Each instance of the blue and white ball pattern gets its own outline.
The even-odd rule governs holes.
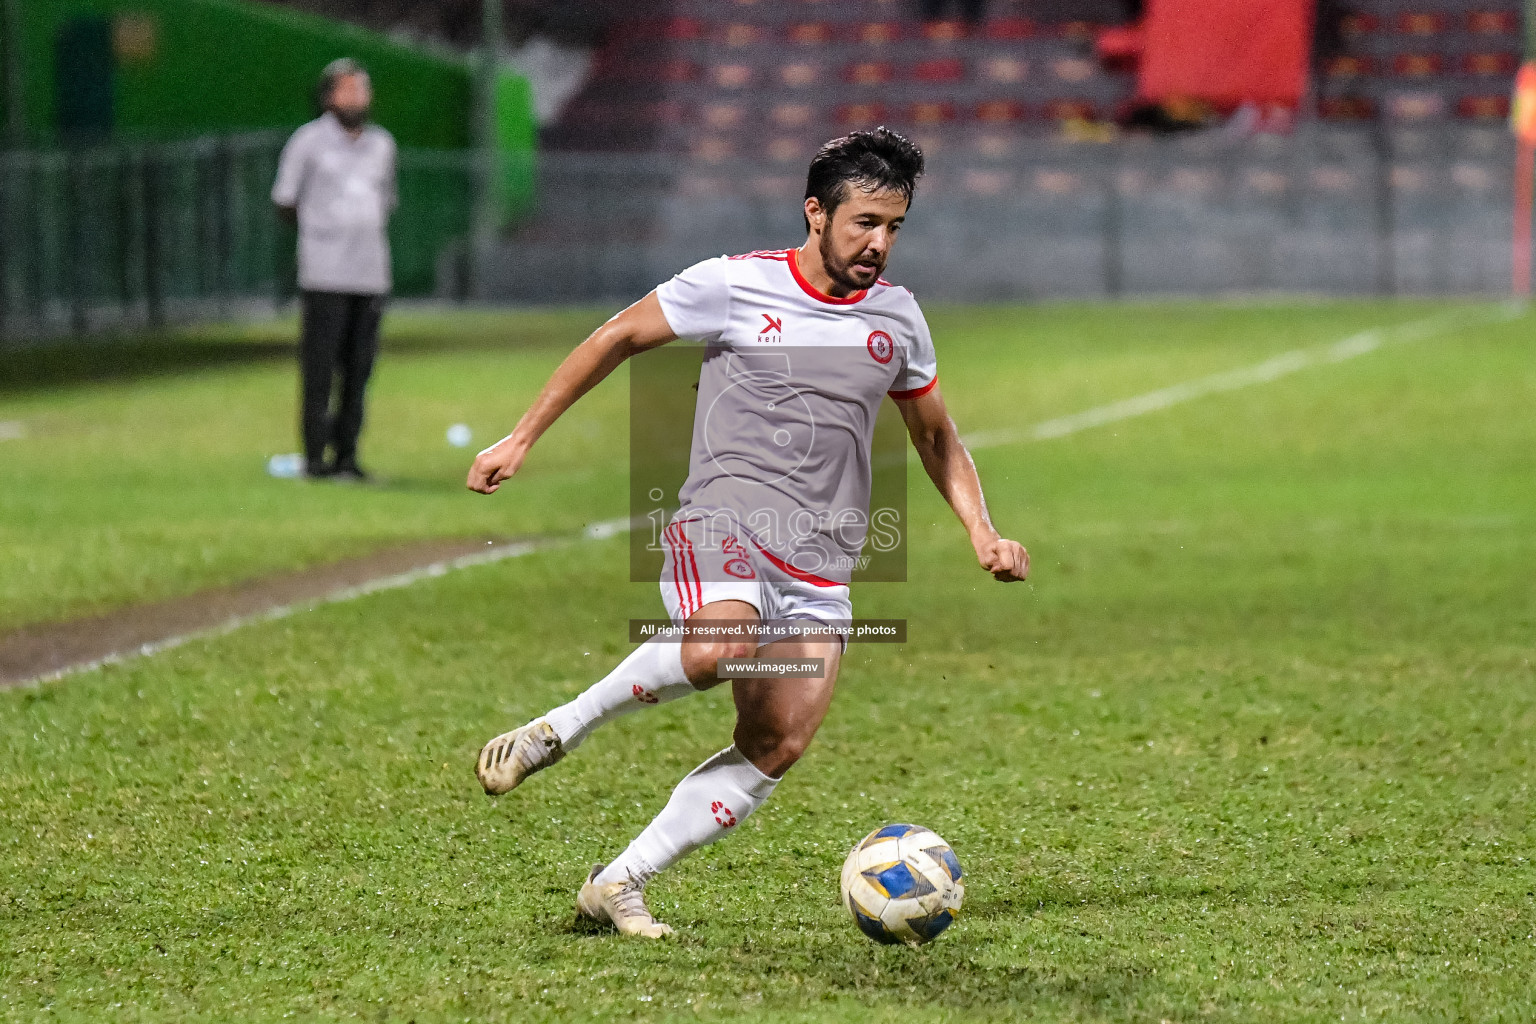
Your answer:
[[[963,873],[958,859],[947,843],[931,830],[909,824],[890,824],[871,833],[853,848],[845,862],[841,877],[842,900],[860,929],[869,937],[880,943],[919,945],[938,937],[953,921],[961,909],[964,894]]]

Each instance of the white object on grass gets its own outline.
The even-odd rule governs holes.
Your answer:
[[[472,432],[467,424],[458,423],[449,427],[447,431],[447,439],[449,444],[457,448],[463,448],[469,446],[472,440]]]
[[[276,454],[270,457],[267,464],[267,472],[273,477],[281,479],[296,479],[302,477],[305,471],[305,460],[301,453]]]

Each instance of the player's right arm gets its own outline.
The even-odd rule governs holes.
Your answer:
[[[677,337],[666,318],[656,291],[652,292],[602,325],[564,359],[510,435],[478,454],[468,474],[467,485],[473,491],[490,495],[517,472],[531,447],[553,423],[583,395],[612,373],[624,360],[640,352],[668,343]]]

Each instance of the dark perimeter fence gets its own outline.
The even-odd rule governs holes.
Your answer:
[[[1394,129],[1306,126],[1290,137],[1133,139],[1097,144],[1001,139],[992,156],[934,157],[889,273],[929,299],[972,301],[1171,294],[1302,293],[1347,295],[1494,294],[1509,290],[1513,144],[1502,129],[1451,125]],[[74,151],[0,152],[0,338],[127,329],[270,309],[292,293],[293,238],[273,214],[268,196],[283,136],[255,134],[170,144]],[[631,300],[692,262],[709,256],[794,245],[802,238],[803,166],[766,161],[725,163],[665,156],[547,153],[536,156],[534,194],[494,254],[487,298],[532,303]],[[464,291],[464,258],[475,169],[471,152],[404,150],[400,156],[401,205],[391,225],[398,294],[455,297]]]
[[[268,310],[291,296],[294,285],[294,230],[278,220],[269,197],[284,134],[261,133],[163,144],[73,150],[0,152],[0,338],[143,328]],[[469,220],[473,157],[462,151],[401,150],[399,161],[400,208],[391,225],[397,292],[408,295],[430,294],[442,272],[442,254],[460,251]]]

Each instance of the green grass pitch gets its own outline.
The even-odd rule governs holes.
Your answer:
[[[977,451],[994,518],[1035,555],[1030,585],[992,583],[927,481],[913,474],[910,582],[855,588],[858,614],[910,620],[909,644],[852,648],[831,714],[814,747],[757,817],[652,885],[653,907],[681,933],[661,945],[619,940],[573,926],[573,893],[589,865],[623,847],[688,769],[729,741],[730,698],[718,691],[630,717],[506,799],[486,800],[470,772],[480,742],[577,692],[623,654],[627,619],[660,614],[655,584],[627,583],[624,539],[591,542],[460,572],[0,697],[0,1020],[548,1020],[1530,1021],[1536,1017],[1536,765],[1536,316],[1445,333],[1065,437]],[[461,490],[468,454],[445,445],[446,426],[466,421],[485,442],[509,426],[564,350],[604,314],[396,315],[375,387],[364,459],[389,482],[366,490],[266,478],[264,457],[292,449],[294,386],[285,324],[135,349],[133,373],[107,374],[121,352],[5,357],[0,420],[22,422],[26,437],[0,443],[0,629],[91,614],[421,538],[561,532],[623,514],[627,392],[619,381],[597,390],[548,436],[519,481],[491,500]],[[1442,309],[1431,303],[933,309],[945,396],[966,432],[1023,426]],[[837,871],[849,846],[880,823],[912,820],[950,841],[969,873],[965,913],[938,942],[915,951],[864,940],[837,904]]]

